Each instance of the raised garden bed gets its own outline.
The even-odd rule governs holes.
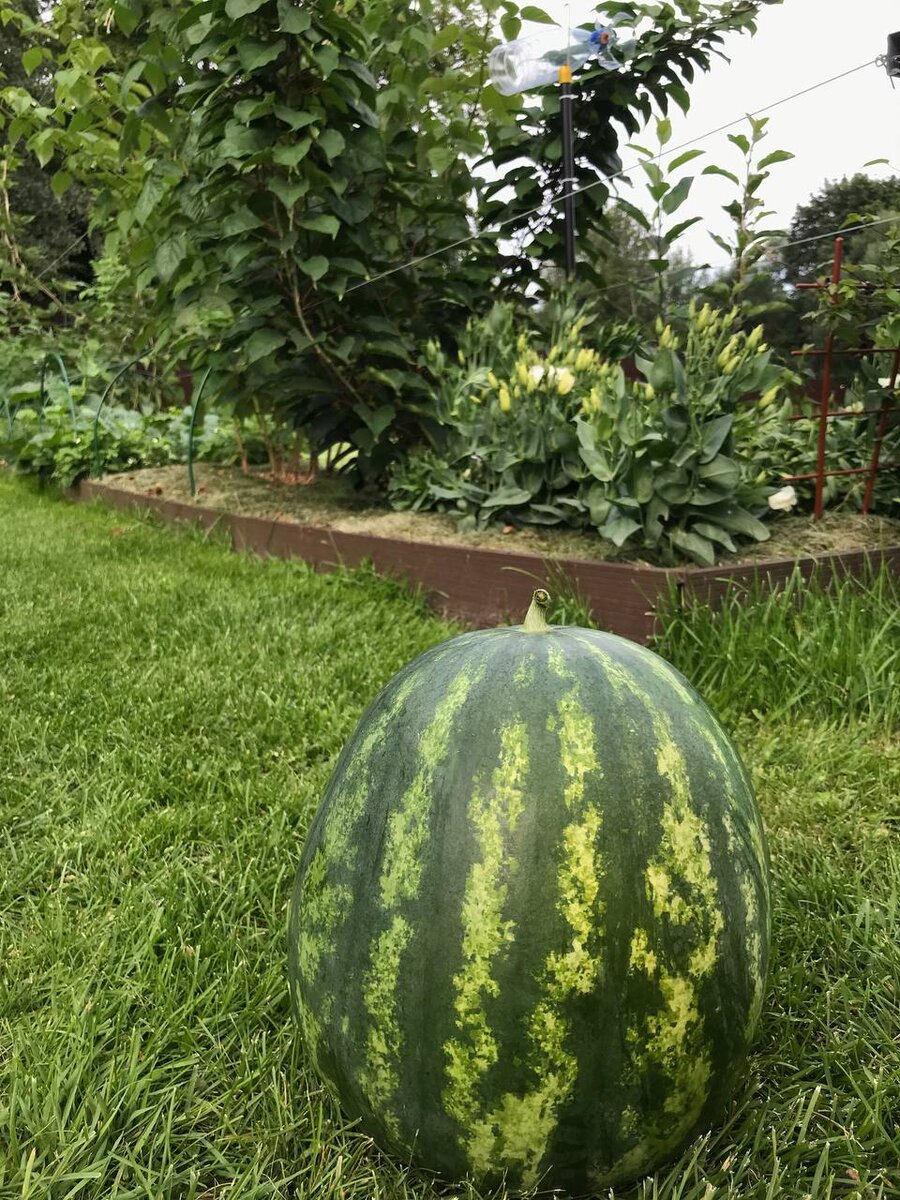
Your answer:
[[[710,568],[666,568],[625,556],[594,536],[549,532],[457,534],[449,518],[411,516],[363,506],[332,491],[317,505],[312,489],[296,489],[250,480],[254,511],[230,511],[246,504],[246,487],[237,482],[241,472],[205,468],[197,497],[191,501],[183,480],[184,468],[166,468],[164,472],[139,472],[98,481],[82,481],[74,495],[83,500],[99,499],[118,507],[150,510],[167,520],[188,521],[228,530],[234,549],[287,558],[299,557],[320,569],[370,562],[377,571],[420,585],[431,603],[443,613],[475,625],[494,625],[522,615],[535,585],[546,580],[548,565],[568,578],[572,587],[588,603],[597,621],[613,632],[645,643],[654,631],[657,605],[674,589],[714,604],[732,587],[761,579],[775,586],[797,568],[805,575],[860,574],[884,560],[900,575],[900,521],[855,517],[812,526],[806,518],[782,519],[771,542],[755,547],[744,557]]]

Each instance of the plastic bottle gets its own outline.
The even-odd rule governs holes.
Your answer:
[[[561,30],[530,36],[497,46],[490,53],[488,63],[491,82],[500,94],[511,95],[532,90],[557,82],[560,68],[568,63],[574,71],[596,55],[598,66],[615,70],[620,64],[608,53],[616,43],[616,34],[611,28],[602,27],[595,30],[572,29],[567,32]]]

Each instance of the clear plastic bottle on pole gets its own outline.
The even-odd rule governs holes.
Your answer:
[[[571,29],[567,31],[556,29],[499,45],[491,51],[488,61],[491,83],[501,94],[512,95],[532,90],[558,82],[560,67],[569,65],[574,72],[594,57],[598,66],[612,71],[622,65],[612,53],[619,39],[611,26],[598,26],[595,30]]]

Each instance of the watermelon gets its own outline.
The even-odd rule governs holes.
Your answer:
[[[546,624],[547,594],[539,589],[523,624],[457,636],[414,659],[371,703],[341,755],[307,839],[290,908],[291,994],[312,1059],[346,1111],[383,1148],[446,1179],[591,1192],[647,1174],[721,1117],[747,1054],[763,1001],[770,940],[768,857],[764,832],[746,771],[724,729],[688,682],[650,650],[603,632]]]

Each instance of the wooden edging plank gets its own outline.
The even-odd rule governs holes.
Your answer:
[[[233,549],[282,558],[299,557],[321,571],[369,562],[377,571],[422,587],[431,605],[446,615],[477,625],[491,625],[518,618],[527,608],[533,588],[546,580],[548,560],[537,555],[449,544],[409,541],[348,532],[265,517],[247,516],[120,489],[106,483],[84,480],[68,494],[77,501],[100,500],[115,507],[148,510],[169,521],[192,521],[207,529],[218,527],[229,530]],[[606,629],[641,643],[650,640],[656,625],[655,608],[674,585],[684,594],[716,606],[731,588],[761,580],[774,588],[798,568],[805,577],[823,569],[827,576],[858,574],[885,561],[900,575],[900,546],[882,549],[698,569],[668,569],[639,564],[615,563],[565,557],[552,560],[553,570],[564,573]]]

